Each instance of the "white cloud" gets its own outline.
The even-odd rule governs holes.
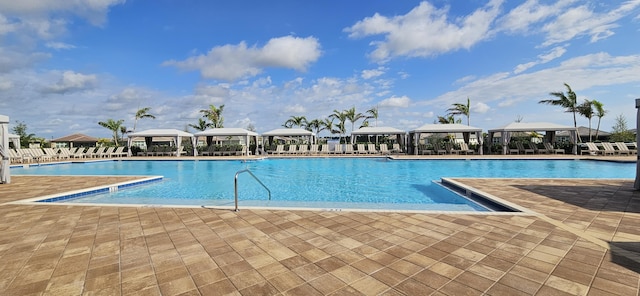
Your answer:
[[[558,58],[562,56],[566,52],[566,48],[563,46],[558,46],[546,53],[538,56],[538,60],[534,62],[530,62],[523,64],[518,64],[514,70],[514,73],[517,74],[525,71],[528,69],[540,64],[543,64]]]
[[[298,71],[305,71],[310,64],[318,60],[321,54],[320,45],[317,39],[313,37],[302,38],[289,36],[270,39],[262,49],[256,46],[248,47],[244,41],[236,45],[225,45],[212,48],[207,54],[191,57],[181,61],[169,60],[162,64],[166,66],[174,66],[183,70],[198,70],[204,78],[231,81],[258,75],[267,67],[294,69]]]
[[[61,42],[47,42],[45,45],[46,47],[58,50],[71,49],[77,48],[76,47],[76,46],[69,44]]]
[[[286,106],[285,105],[284,110],[286,113],[297,114],[302,114],[306,112],[307,111],[305,107],[299,104],[297,104],[295,105]]]
[[[557,15],[559,11],[563,11],[569,5],[576,0],[563,0],[557,1],[550,5],[541,4],[538,0],[527,0],[527,1],[508,12],[505,16],[500,19],[499,23],[502,30],[513,33],[528,33],[530,27],[542,21]]]
[[[382,75],[385,73],[386,69],[385,67],[379,67],[375,69],[363,70],[361,73],[361,78],[365,79],[365,80],[377,77]]]
[[[478,9],[466,16],[449,20],[447,16],[449,11],[448,7],[438,9],[428,2],[423,2],[406,14],[389,18],[376,13],[373,17],[368,17],[345,29],[351,38],[361,38],[376,35],[385,35],[385,41],[377,41],[370,43],[376,47],[370,56],[374,61],[385,62],[398,56],[419,57],[427,57],[461,49],[469,49],[474,45],[489,38],[491,25],[498,15],[503,1],[499,0],[492,0],[484,7]]]
[[[491,108],[486,104],[481,102],[477,102],[471,106],[471,111],[475,113],[487,113]]]
[[[80,0],[70,1],[48,0],[32,0],[30,1],[0,1],[0,11],[7,15],[15,15],[23,17],[63,13],[68,13],[76,15],[86,19],[94,25],[102,25],[106,18],[106,14],[111,6],[117,5],[125,2],[125,0]]]
[[[406,96],[396,97],[395,96],[384,100],[380,101],[378,105],[381,107],[399,107],[406,108],[408,107],[411,100]]]
[[[74,92],[87,90],[91,89],[95,87],[97,83],[97,75],[87,75],[70,71],[64,71],[60,79],[57,83],[44,88],[42,92],[49,93],[53,93],[62,94]]]

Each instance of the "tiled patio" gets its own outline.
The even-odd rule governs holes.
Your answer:
[[[535,214],[460,215],[448,214],[254,210],[235,212],[197,208],[110,207],[15,204],[9,202],[42,195],[125,181],[126,177],[40,177],[14,176],[11,184],[0,185],[0,295],[327,295],[481,295],[637,295],[640,285],[640,192],[632,191],[632,181],[608,180],[455,179],[460,182],[532,210]]]

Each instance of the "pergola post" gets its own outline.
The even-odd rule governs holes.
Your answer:
[[[640,129],[640,98],[639,98],[635,100],[635,105],[637,110],[636,125],[637,129],[636,130],[636,143],[640,142],[640,133],[638,132]],[[635,190],[640,190],[640,162],[637,160],[640,160],[640,155],[637,155],[636,166],[636,175],[634,185]]]
[[[6,184],[10,183],[10,169],[9,146],[8,131],[9,117],[4,115],[0,115],[0,183],[4,183]]]

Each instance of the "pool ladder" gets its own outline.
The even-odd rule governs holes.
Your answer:
[[[236,172],[234,180],[235,203],[235,207],[234,211],[239,211],[238,206],[238,177],[241,173],[245,173],[245,172],[252,176],[259,184],[267,190],[269,200],[271,200],[271,192],[267,186],[263,183],[248,169],[244,169],[237,172]]]

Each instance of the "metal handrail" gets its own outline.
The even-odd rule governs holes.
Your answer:
[[[237,172],[236,172],[234,180],[235,201],[235,207],[234,211],[239,211],[238,206],[238,178],[239,174],[246,172],[250,174],[254,179],[268,191],[268,197],[270,201],[271,199],[271,192],[268,187],[264,184],[248,169],[244,169]]]

